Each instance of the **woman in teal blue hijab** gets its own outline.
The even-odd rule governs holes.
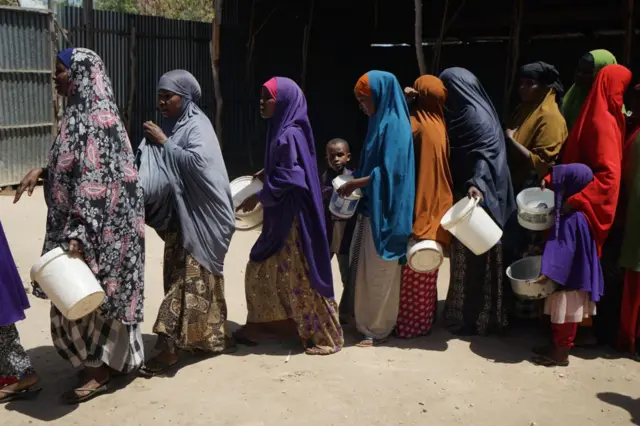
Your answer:
[[[407,244],[412,232],[415,191],[415,175],[413,141],[409,113],[403,92],[395,76],[387,72],[371,71],[359,79],[354,91],[363,112],[370,117],[367,134],[361,156],[360,166],[354,178],[338,190],[344,196],[359,188],[364,192],[358,208],[358,220],[352,243],[351,278],[355,288],[355,318],[357,330],[365,336],[358,346],[371,346],[385,341],[394,328],[398,313],[401,276],[401,265],[405,260]]]

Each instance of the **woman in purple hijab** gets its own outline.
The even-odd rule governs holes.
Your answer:
[[[565,200],[582,190],[594,178],[590,168],[582,163],[553,166],[551,173],[551,181],[555,195],[555,228],[551,230],[543,253],[540,281],[549,278],[558,284],[558,290],[545,300],[544,312],[551,317],[553,346],[533,349],[537,356],[533,359],[534,363],[544,366],[567,366],[569,351],[574,345],[578,324],[596,313],[596,304],[603,294],[604,286],[603,275],[595,243],[585,216],[582,212],[568,209],[564,206]]]
[[[29,303],[22,283],[1,224],[0,222],[0,404],[12,400],[26,398],[33,395],[39,391],[38,385],[39,379],[31,365],[30,359],[21,344],[15,323],[25,319],[25,310],[29,308]]]
[[[257,195],[246,200],[239,208],[250,212],[259,201],[264,207],[264,218],[262,232],[251,252],[245,275],[245,287],[248,311],[247,324],[233,335],[239,343],[253,345],[263,338],[284,338],[298,334],[308,355],[326,355],[340,351],[344,342],[334,296],[329,249],[326,234],[320,184],[317,178],[318,174],[314,141],[308,117],[306,100],[300,88],[289,78],[276,77],[266,82],[262,88],[260,106],[261,117],[269,120],[264,170],[256,176],[264,182],[264,187]]]

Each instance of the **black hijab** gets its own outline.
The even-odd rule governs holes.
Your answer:
[[[486,209],[501,228],[515,209],[515,200],[507,161],[505,140],[498,116],[487,94],[476,77],[466,69],[455,67],[444,70],[440,77],[446,88],[448,93],[445,105],[445,116],[450,143],[450,161],[455,193],[458,197],[467,193],[470,186],[474,186],[482,192]]]

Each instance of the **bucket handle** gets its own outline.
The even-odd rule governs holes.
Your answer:
[[[480,201],[478,198],[473,197],[473,205],[469,210],[459,217],[454,221],[452,221],[447,227],[451,228],[455,226],[461,221],[469,216],[475,209],[478,205]]]

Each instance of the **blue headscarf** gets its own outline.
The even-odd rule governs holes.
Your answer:
[[[368,129],[357,176],[370,176],[370,183],[364,190],[364,197],[360,204],[364,214],[370,217],[372,234],[377,253],[385,260],[390,261],[399,260],[404,261],[408,241],[412,233],[415,192],[415,171],[413,141],[409,112],[403,92],[395,76],[391,73],[379,71],[371,71],[366,74],[376,110],[369,120]]]
[[[66,69],[71,67],[71,62],[74,49],[75,48],[67,48],[58,53],[57,58],[61,63],[65,65]]]

